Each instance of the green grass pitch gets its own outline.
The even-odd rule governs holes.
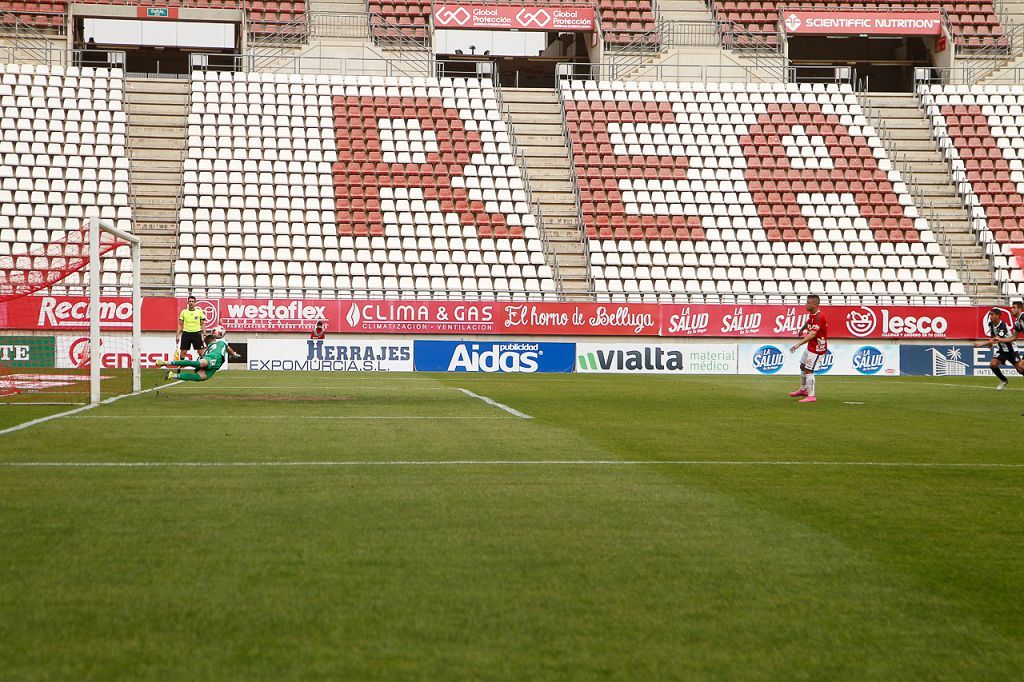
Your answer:
[[[820,378],[818,405],[799,405],[786,396],[795,379],[739,377],[286,374],[225,372],[206,384],[177,385],[0,436],[0,679],[208,680],[589,680],[593,679],[1020,680],[1024,674],[1024,380],[996,393],[993,379]],[[61,409],[41,406],[0,406],[0,429]],[[492,399],[532,417],[518,417],[459,389]]]

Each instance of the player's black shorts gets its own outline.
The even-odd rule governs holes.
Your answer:
[[[201,332],[183,332],[181,336],[179,349],[182,351],[187,351],[194,348],[197,351],[201,351],[205,346]]]
[[[1020,359],[1019,351],[1000,351],[995,356],[999,361],[1001,363],[1007,363],[1014,365],[1018,363]]]

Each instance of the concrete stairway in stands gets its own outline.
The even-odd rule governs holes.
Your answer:
[[[178,205],[182,184],[188,98],[188,81],[149,79],[127,79],[125,97],[129,121],[128,127],[131,161],[132,200],[135,230],[142,240],[142,285],[150,291],[154,289],[169,289],[171,284],[171,266],[176,256]]]
[[[517,147],[523,157],[533,197],[539,203],[542,213],[542,228],[549,244],[549,258],[553,257],[561,278],[562,290],[569,300],[587,300],[590,284],[574,187],[570,178],[571,169],[560,104],[556,92],[550,89],[506,88],[501,91],[506,114],[511,121]]]
[[[964,207],[949,174],[948,166],[932,138],[930,125],[918,103],[916,96],[910,93],[860,94],[860,102],[871,120],[880,119],[891,136],[889,152],[894,161],[894,166],[900,168],[904,164],[911,169],[917,189],[917,200],[925,215],[929,206],[933,209],[937,218],[931,226],[951,266],[956,269],[969,293],[984,303],[998,300],[998,288],[994,285],[991,266],[970,225],[968,212]]]
[[[661,19],[668,21],[699,22],[712,22],[712,14],[707,4],[702,0],[660,0],[657,5]]]

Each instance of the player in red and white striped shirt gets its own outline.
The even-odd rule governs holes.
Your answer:
[[[795,344],[789,351],[794,352],[803,345],[807,346],[801,359],[801,389],[788,394],[792,397],[801,397],[800,403],[816,403],[815,382],[816,377],[814,373],[821,365],[828,351],[827,337],[828,338],[827,322],[820,309],[820,297],[813,294],[807,297],[806,308],[810,315],[807,321],[800,331],[802,337],[799,343]]]

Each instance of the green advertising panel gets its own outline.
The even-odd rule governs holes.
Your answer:
[[[55,366],[55,355],[56,349],[55,336],[20,336],[0,335],[0,366],[28,368],[49,368]]]

